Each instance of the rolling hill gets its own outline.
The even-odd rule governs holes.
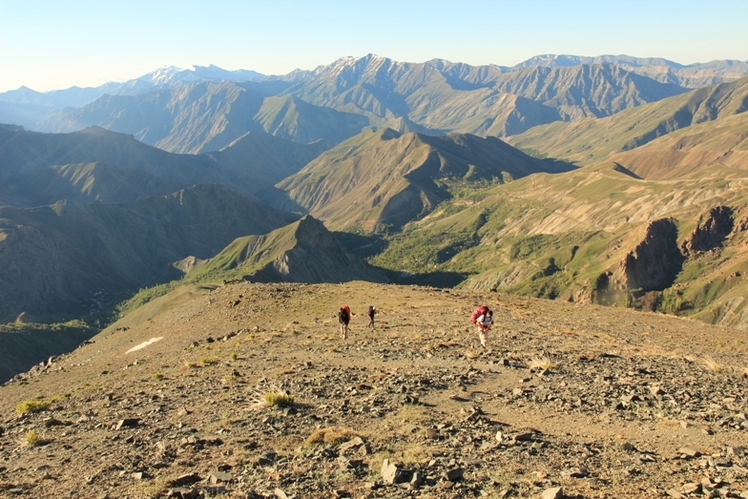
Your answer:
[[[587,119],[572,123],[556,123],[538,127],[507,140],[515,146],[542,155],[566,160],[581,165],[598,163],[613,157],[624,158],[629,150],[632,156],[646,144],[681,129],[742,114],[748,109],[748,76],[738,80],[700,89],[654,103],[627,110],[603,119]],[[737,116],[728,128],[716,125],[714,134],[725,133],[730,134],[735,121],[742,119]],[[665,172],[661,175],[655,172],[660,161],[651,161],[648,171],[655,178],[671,174]],[[726,153],[730,142],[739,149],[740,137],[728,140],[727,148],[721,152]],[[686,147],[685,143],[677,147]],[[706,127],[709,131],[714,127]]]
[[[748,289],[742,277],[747,270],[745,249],[746,205],[746,82],[743,78],[618,113],[611,117],[537,127],[510,140],[513,144],[535,153],[572,161],[585,166],[561,175],[537,175],[445,202],[439,209],[390,238],[388,248],[371,261],[384,268],[400,268],[412,272],[473,273],[461,286],[570,300],[632,306],[687,315],[740,328],[748,327],[743,295]],[[688,250],[700,241],[710,241],[696,252]]]
[[[281,209],[292,209],[299,206],[326,223],[333,230],[357,228],[366,232],[399,229],[408,222],[426,216],[440,203],[452,197],[454,190],[474,189],[504,182],[542,171],[564,171],[564,165],[536,160],[494,138],[482,138],[470,135],[454,135],[435,137],[413,133],[401,134],[389,128],[359,135],[322,154],[296,174],[277,184],[278,189],[285,191],[284,199],[274,204]]]
[[[84,204],[62,201],[53,205],[27,209],[0,207],[0,297],[0,322],[12,321],[23,314],[26,321],[85,315],[101,300],[95,296],[103,294],[110,298],[175,276],[172,263],[190,256],[204,259],[214,255],[236,237],[251,234],[264,234],[290,222],[287,216],[216,185],[200,185],[167,196],[147,198],[130,203],[114,204]]]
[[[471,274],[460,286],[484,290],[495,289],[511,293],[575,301],[632,306],[688,315],[741,328],[748,327],[743,311],[744,302],[734,300],[748,289],[743,277],[748,270],[745,250],[748,180],[744,173],[727,176],[725,170],[713,171],[714,177],[692,176],[677,180],[641,180],[615,164],[586,167],[559,175],[536,175],[444,203],[433,213],[390,238],[388,247],[370,261],[379,266],[415,273],[434,272]],[[691,240],[704,238],[712,242],[698,252],[686,252]],[[727,227],[709,238],[713,227]]]
[[[250,198],[261,191],[269,189],[280,180],[297,171],[327,147],[321,142],[309,145],[298,144],[261,133],[247,133],[222,150],[202,155],[171,154],[144,144],[131,136],[94,127],[68,134],[49,134],[26,131],[20,127],[1,126],[0,134],[0,205],[27,207],[51,204],[66,199],[85,201],[123,202],[154,195],[166,195],[188,186],[203,183],[214,183],[226,186]]]
[[[230,275],[255,282],[283,282],[336,283],[360,280],[371,282],[387,282],[387,277],[381,272],[349,253],[335,237],[321,222],[308,215],[298,221],[264,235],[251,235],[238,238],[212,258],[192,270],[186,277],[187,281],[219,275],[224,276]]]

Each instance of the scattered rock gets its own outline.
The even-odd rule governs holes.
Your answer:
[[[585,468],[573,468],[575,469],[566,470],[561,473],[562,476],[569,478],[585,478],[589,476],[589,471]]]
[[[221,483],[227,483],[233,481],[233,475],[229,473],[221,472],[211,472],[208,476],[209,483],[215,485]]]
[[[184,487],[177,487],[169,490],[167,497],[169,498],[186,499],[198,499],[199,495],[200,495],[198,490],[194,488]]]
[[[544,490],[541,496],[541,499],[563,499],[564,495],[562,487],[555,487]]]
[[[395,484],[408,482],[410,478],[405,470],[403,470],[401,466],[391,462],[387,459],[384,459],[381,469],[382,480],[387,484]]]
[[[681,459],[692,459],[702,456],[701,452],[692,448],[687,447],[683,447],[678,450]]]
[[[198,482],[202,480],[200,476],[196,473],[190,473],[188,474],[184,474],[180,476],[175,479],[169,481],[168,484],[171,487],[180,487],[193,484]]]
[[[122,428],[131,428],[135,427],[139,425],[140,419],[134,418],[126,418],[128,419],[124,419],[120,420],[116,426],[116,430],[120,430]]]
[[[451,482],[455,482],[463,478],[465,471],[463,468],[454,468],[446,471],[445,475],[446,480]]]

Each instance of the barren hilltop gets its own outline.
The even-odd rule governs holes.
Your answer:
[[[0,497],[162,498],[167,497],[317,498],[606,497],[748,497],[748,383],[745,359],[748,333],[659,314],[469,291],[353,282],[345,284],[262,284],[239,282],[216,286],[184,286],[132,312],[71,353],[46,362],[0,387]],[[483,350],[468,315],[481,302],[492,307],[496,323]],[[354,313],[348,342],[339,338],[336,311],[345,302]],[[366,307],[373,303],[380,311],[374,329],[367,328]]]

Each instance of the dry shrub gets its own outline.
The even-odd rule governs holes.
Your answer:
[[[41,437],[37,434],[35,430],[31,429],[33,430],[28,431],[24,439],[26,446],[33,447],[38,445],[42,445],[43,441]]]
[[[342,427],[329,427],[315,430],[306,440],[306,445],[310,446],[315,445],[338,445],[359,436],[354,430]]]
[[[294,397],[286,392],[284,391],[275,391],[273,392],[268,392],[264,394],[264,402],[266,406],[271,407],[275,406],[280,407],[289,407],[294,405]]]
[[[706,368],[707,369],[714,372],[720,372],[724,369],[723,368],[717,361],[710,356],[706,356],[703,360],[703,363]]]
[[[546,356],[533,358],[528,365],[530,371],[540,370],[545,371],[551,370],[557,366]]]
[[[27,400],[21,403],[16,406],[16,412],[19,414],[34,413],[43,411],[48,409],[51,405],[51,401],[42,399],[36,399],[32,400]]]

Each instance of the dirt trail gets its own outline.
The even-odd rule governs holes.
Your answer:
[[[745,370],[746,333],[658,315],[497,295],[354,282],[342,285],[291,285],[234,284],[158,301],[100,334],[90,343],[52,364],[44,373],[0,387],[4,403],[0,411],[0,496],[163,497],[173,494],[234,497],[496,497],[532,497],[559,486],[568,497],[687,497],[714,493],[736,497],[748,493],[748,384]],[[496,312],[488,349],[482,349],[468,318],[475,305],[485,302]],[[365,444],[311,443],[321,430],[360,434]],[[401,476],[421,477],[421,481],[390,485],[381,470],[386,458],[400,465]],[[354,313],[349,341],[341,341],[335,312],[345,302]],[[290,408],[265,407],[260,403],[267,392],[289,390],[295,401]],[[52,402],[47,410],[18,416],[12,408],[39,397]],[[378,307],[375,331],[367,328],[366,308],[370,303]],[[34,445],[26,444],[31,430],[42,440]],[[137,350],[132,349],[160,336],[164,339]]]

